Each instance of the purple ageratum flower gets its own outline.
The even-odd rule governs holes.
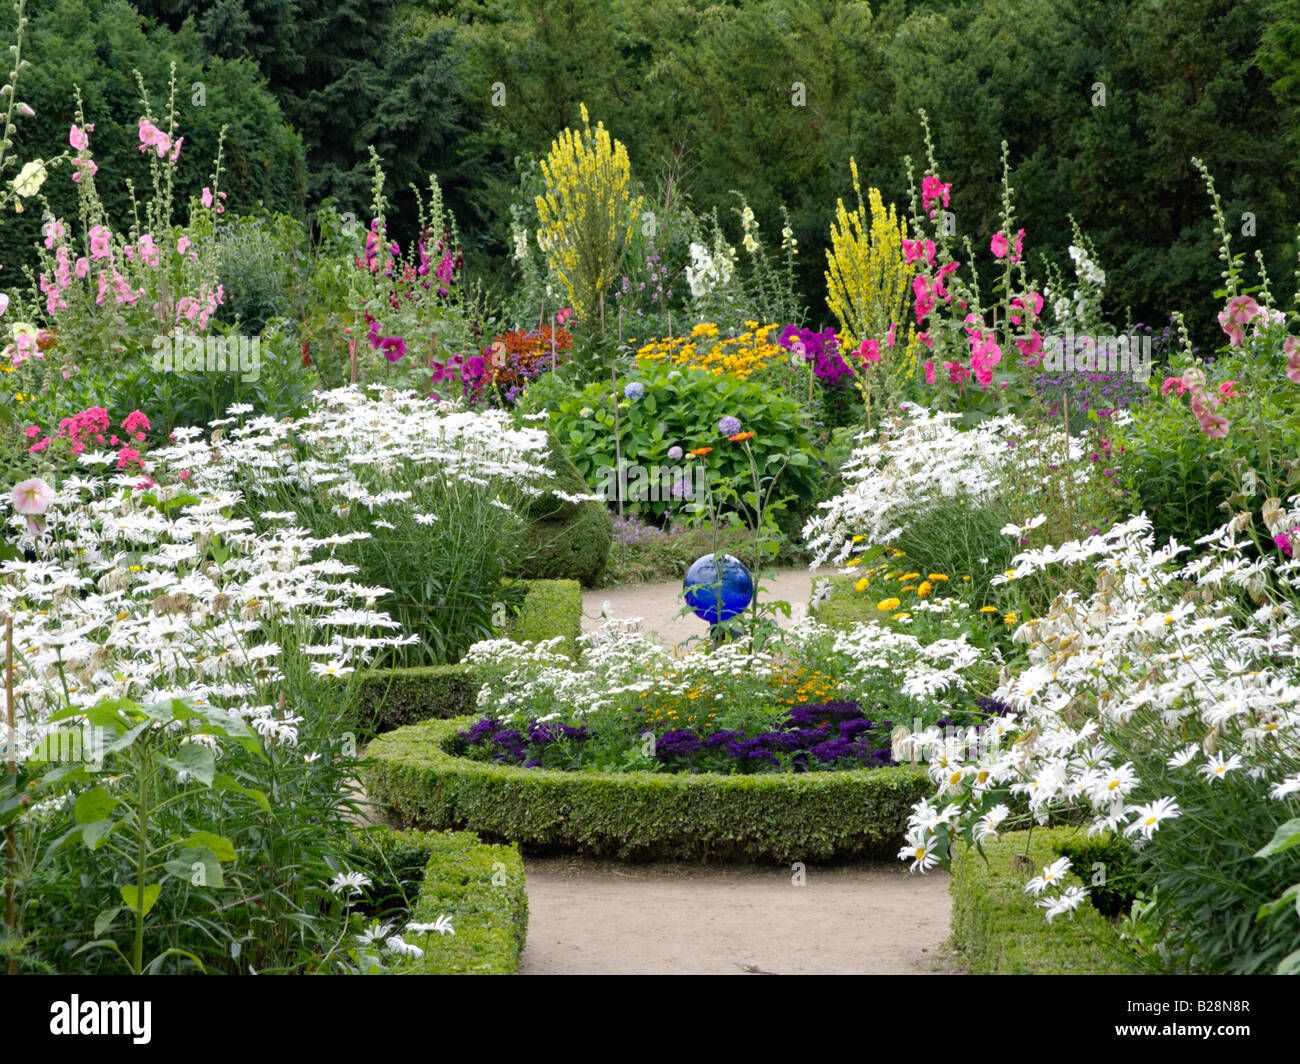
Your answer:
[[[720,419],[718,423],[718,429],[721,434],[729,437],[740,433],[742,429],[742,425],[738,418],[728,415]]]
[[[645,385],[639,382],[634,382],[627,384],[624,390],[624,395],[627,400],[631,401],[635,401],[644,397],[646,393]]]
[[[677,461],[683,458],[684,453],[682,448],[675,445],[670,447],[667,453],[667,456],[670,461]]]

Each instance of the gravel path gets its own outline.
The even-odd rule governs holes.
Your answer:
[[[526,859],[530,915],[527,945],[520,967],[521,974],[949,974],[959,971],[943,948],[949,932],[950,901],[947,875],[909,876],[903,866],[859,864],[805,868],[805,886],[795,887],[789,868],[667,865],[623,865],[572,858]]]
[[[708,625],[691,613],[677,617],[684,605],[681,581],[674,581],[583,592],[583,632],[592,631],[600,626],[602,608],[610,616],[623,620],[641,618],[643,631],[657,633],[665,645],[676,646],[693,637],[700,639],[707,637]],[[791,617],[777,616],[783,628],[806,616],[812,577],[835,573],[836,569],[822,569],[812,573],[806,568],[782,570],[763,581],[762,602],[785,600],[791,604]]]

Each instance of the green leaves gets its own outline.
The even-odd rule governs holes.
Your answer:
[[[122,899],[129,910],[141,916],[146,916],[155,904],[163,887],[159,884],[151,884],[146,886],[142,897],[136,885],[123,886],[119,888]]]
[[[1300,845],[1300,818],[1294,818],[1277,827],[1273,839],[1254,855],[1258,858],[1266,858]],[[1293,886],[1292,890],[1298,889]]]

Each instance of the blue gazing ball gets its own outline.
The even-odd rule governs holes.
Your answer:
[[[720,565],[715,563],[713,554],[707,554],[696,560],[689,568],[684,581],[686,602],[700,618],[712,625],[720,624],[742,613],[754,598],[754,582],[749,570],[735,556],[722,555]]]

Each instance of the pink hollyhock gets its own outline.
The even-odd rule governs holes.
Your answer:
[[[878,363],[881,359],[878,341],[872,340],[865,340],[861,345],[858,353],[861,360],[865,362]]]
[[[101,225],[96,225],[90,231],[90,256],[92,260],[109,256],[111,251],[111,233],[107,228]]]
[[[1011,258],[1012,263],[1018,262],[1023,252],[1023,241],[1026,231],[1022,228],[1018,230],[1015,241],[1015,251]]]
[[[921,332],[917,334],[916,339],[926,347],[929,349],[933,347],[933,340],[927,332]]]
[[[14,510],[24,516],[33,517],[45,514],[54,500],[54,491],[46,481],[40,478],[32,478],[18,483],[12,490],[11,499]]]
[[[87,276],[89,268],[89,262],[84,256],[77,259],[75,265],[74,270],[76,277],[83,279]]]
[[[943,265],[938,269],[934,284],[934,292],[938,295],[943,297],[946,301],[951,302],[952,298],[951,294],[945,288],[943,283],[946,277],[955,272],[960,267],[957,262],[953,261]]]
[[[201,202],[203,207],[209,209],[213,206],[213,197],[210,188],[205,186],[202,190],[201,195]]]
[[[924,364],[925,377],[927,384],[933,385],[935,381],[935,365],[933,361],[926,361]]]
[[[571,308],[564,308],[557,312],[556,317],[557,324],[561,326],[565,325],[573,316],[574,312]]]
[[[45,235],[44,246],[48,249],[53,250],[55,246],[62,240],[65,234],[65,228],[61,222],[57,220],[52,220],[43,227]]]
[[[1284,341],[1284,352],[1289,358],[1286,373],[1289,380],[1296,383],[1300,383],[1300,339],[1289,337]]]
[[[169,161],[174,164],[178,161],[178,159],[184,139],[183,135],[177,139],[174,145]]]
[[[1227,311],[1221,311],[1217,317],[1223,330],[1229,336],[1231,347],[1241,346],[1244,341],[1244,329],[1241,323],[1230,316]]]
[[[150,147],[154,147],[158,158],[165,158],[172,145],[169,136],[161,131],[146,118],[141,116],[139,123],[140,152],[145,152]]]
[[[948,207],[951,187],[950,183],[942,183],[937,176],[926,175],[922,181],[922,189],[923,207],[933,218],[934,212],[931,208],[932,203],[941,202],[944,207]]]
[[[891,348],[895,347],[895,336],[897,327],[897,323],[891,323],[891,325],[887,335],[886,345]]]
[[[1002,232],[998,232],[992,235],[990,246],[991,251],[995,258],[1001,259],[1005,257],[1009,249],[1009,243],[1006,236]]]
[[[1023,356],[1030,356],[1035,354],[1042,350],[1042,338],[1038,331],[1031,330],[1029,338],[1016,340],[1016,344]]]
[[[94,124],[88,124],[83,131],[75,123],[71,125],[69,135],[69,143],[71,147],[79,152],[87,150],[89,146],[88,133],[94,130]]]
[[[1226,436],[1229,429],[1229,423],[1226,418],[1216,413],[1206,412],[1198,419],[1202,430],[1207,437],[1218,439]]]
[[[191,245],[191,240],[187,237],[183,236],[178,239],[177,246],[177,253],[183,255],[187,252]]]
[[[1219,395],[1225,398],[1237,398],[1238,394],[1235,390],[1236,382],[1232,380],[1223,382],[1219,385],[1218,390]]]
[[[969,378],[970,374],[968,369],[962,364],[957,362],[945,361],[944,364],[949,373],[951,383],[960,384]]]
[[[924,241],[903,239],[902,244],[905,256],[905,263],[909,265],[919,260],[923,260],[933,266],[935,255],[935,243],[929,239]]]
[[[1243,295],[1231,298],[1226,305],[1224,313],[1230,318],[1243,324],[1247,324],[1260,313],[1261,309],[1255,299],[1249,296]]]

